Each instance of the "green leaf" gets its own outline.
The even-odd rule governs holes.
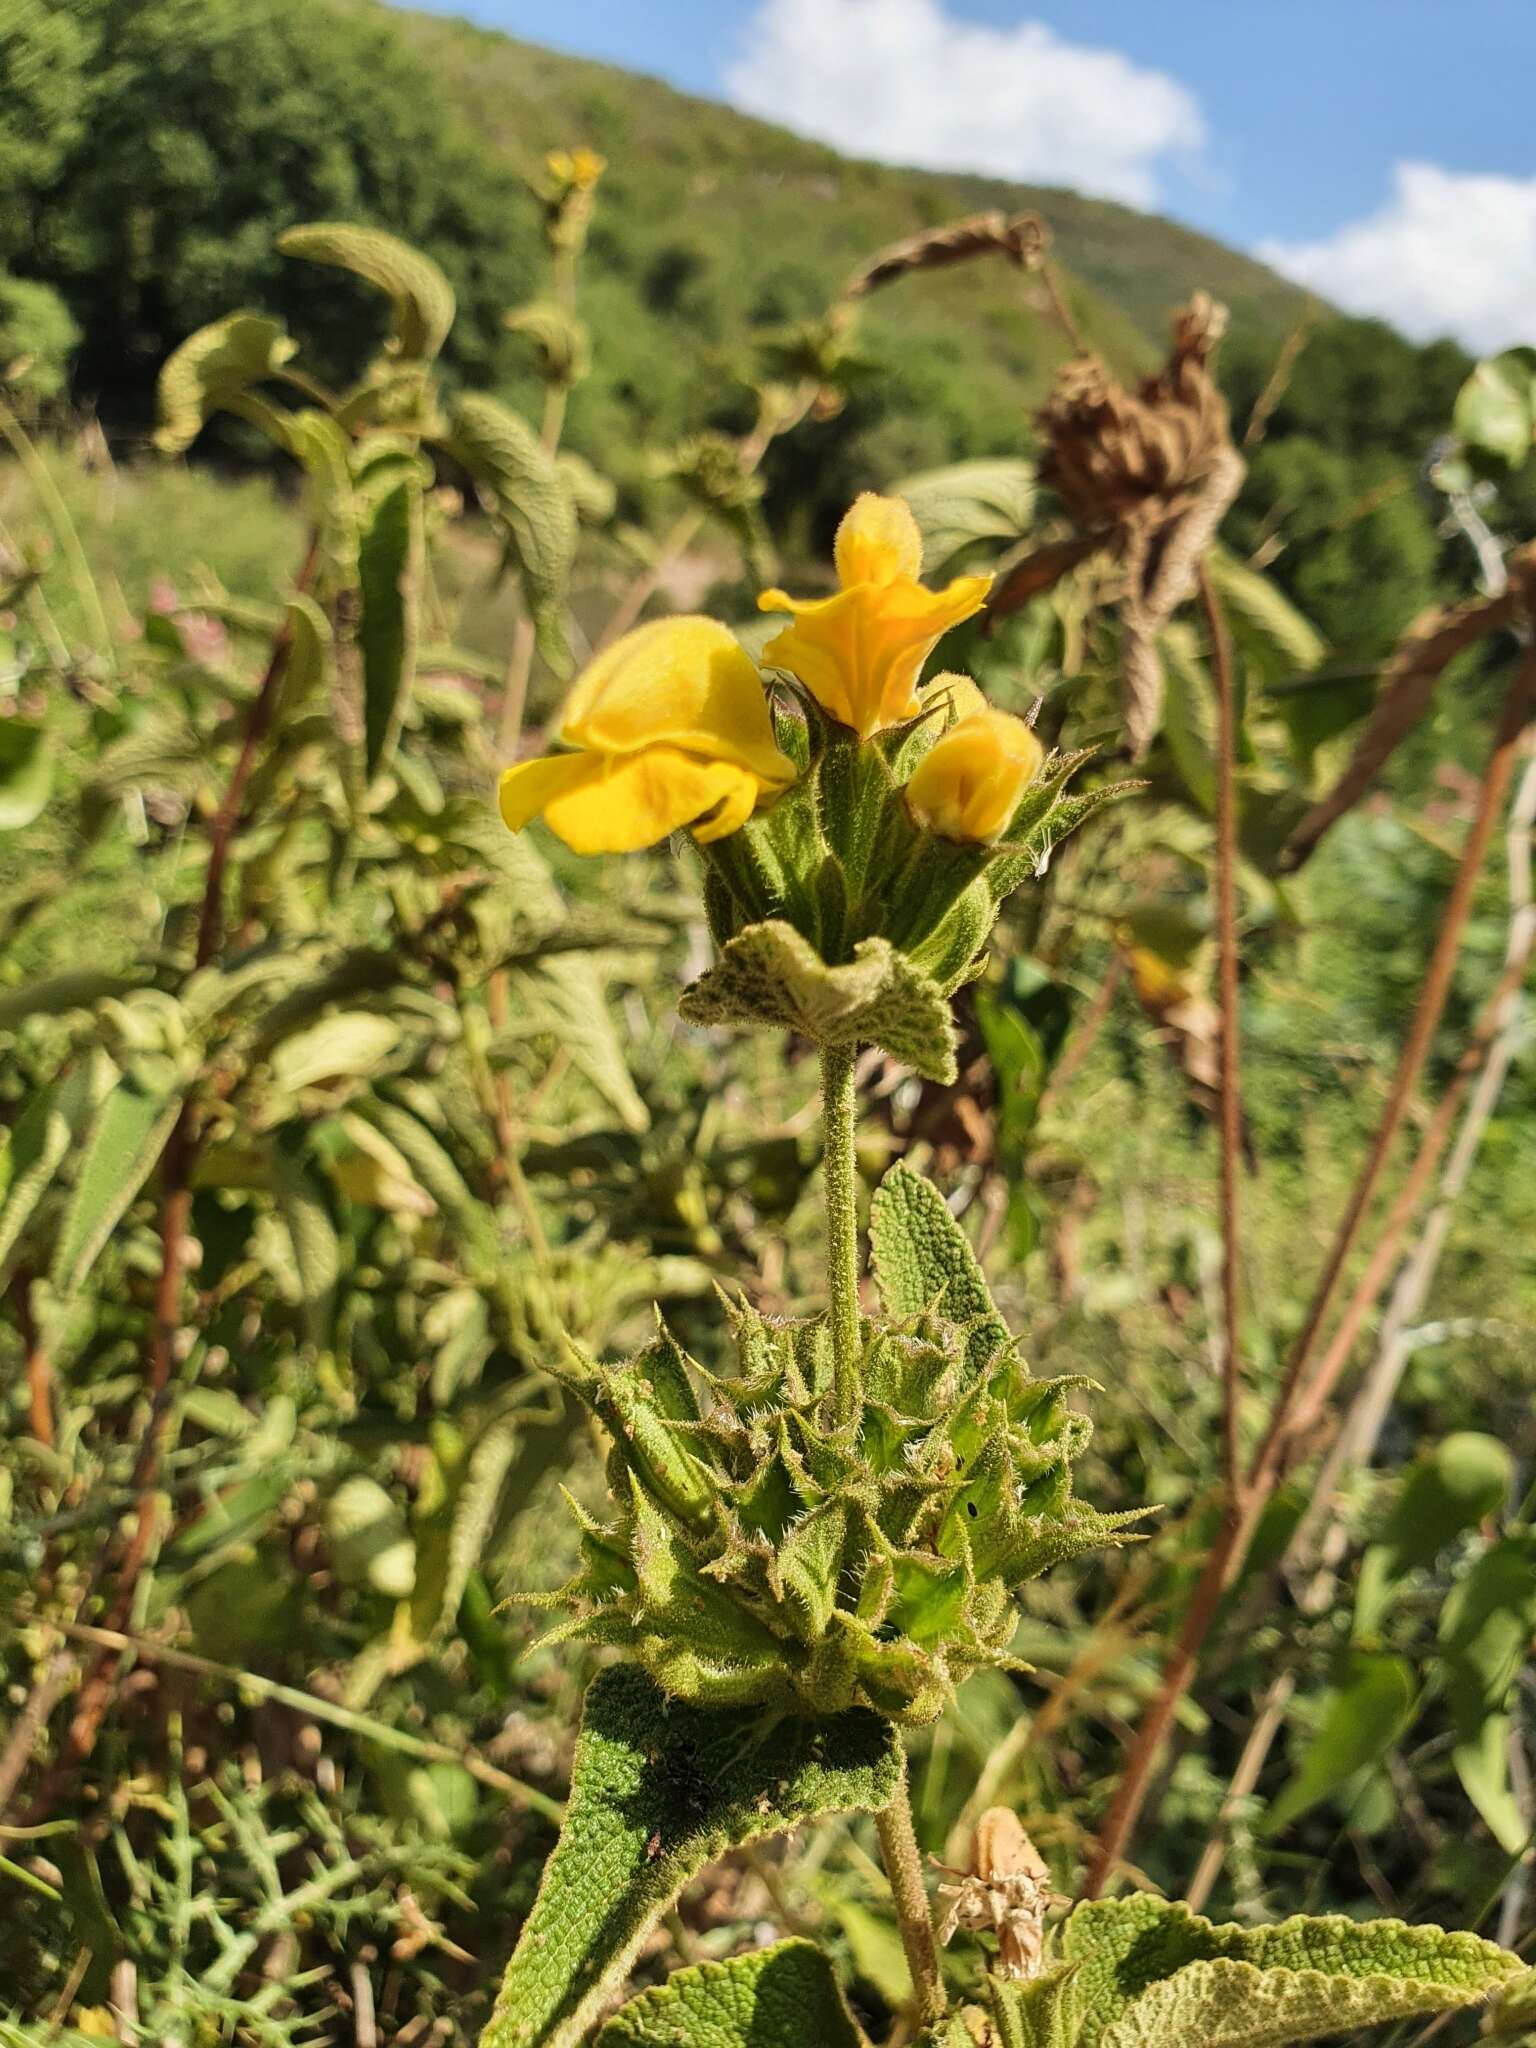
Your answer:
[[[89,1131],[78,1172],[66,1206],[50,1270],[50,1281],[61,1295],[69,1296],[82,1284],[109,1237],[157,1164],[179,1114],[182,1094],[147,1090],[125,1075],[105,1098]]]
[[[119,1075],[106,1054],[96,1051],[39,1091],[26,1106],[9,1135],[4,1154],[4,1197],[0,1204],[0,1286],[9,1278],[16,1251],[28,1221],[53,1182],[72,1146]]]
[[[243,399],[251,386],[270,378],[296,353],[297,345],[274,318],[247,312],[237,312],[196,331],[173,352],[161,370],[158,389],[159,425],[154,441],[163,454],[185,453],[213,413]]]
[[[1320,1727],[1306,1747],[1295,1774],[1270,1807],[1263,1826],[1266,1833],[1277,1833],[1371,1764],[1378,1762],[1399,1738],[1410,1720],[1417,1692],[1413,1672],[1403,1659],[1389,1654],[1356,1649],[1350,1652],[1341,1683],[1330,1691]]]
[[[1079,2036],[1074,1985],[1076,1965],[1064,1964],[1031,1981],[1022,1983],[995,1977],[988,1977],[989,2000],[997,2036],[997,2048],[1074,2048]]]
[[[1536,1631],[1536,1532],[1521,1528],[1490,1547],[1453,1589],[1441,1614],[1440,1640],[1456,1737],[1453,1761],[1469,1797],[1502,1848],[1513,1856],[1526,1846],[1532,1829],[1509,1787],[1510,1694]]]
[[[689,1021],[700,1024],[770,1024],[795,1030],[822,1046],[875,1044],[928,1078],[947,1083],[955,1078],[955,1032],[949,1004],[938,985],[880,936],[863,940],[845,965],[829,966],[791,925],[775,919],[747,926],[723,947],[717,964],[684,991],[679,1010]]]
[[[364,279],[391,299],[393,311],[392,346],[396,354],[412,362],[430,362],[437,357],[451,329],[455,315],[455,295],[445,275],[431,259],[398,238],[380,230],[348,223],[323,222],[295,226],[278,236],[277,247],[285,255],[346,270]]]
[[[1486,2001],[1491,1986],[1418,1982],[1382,1972],[1365,1975],[1308,1970],[1264,1970],[1243,1962],[1218,1960],[1193,1964],[1147,1992],[1100,2037],[1100,2048],[1209,2048],[1283,2048],[1283,2044],[1307,2042],[1395,2019],[1447,2012]]]
[[[556,458],[557,467],[571,497],[580,521],[589,526],[603,526],[614,516],[618,500],[617,486],[575,451],[564,450]]]
[[[1024,882],[1044,875],[1054,848],[1105,807],[1141,792],[1147,785],[1139,779],[1125,779],[1054,802],[1023,836],[1019,848],[1005,847],[988,870],[987,879],[995,901],[999,902]],[[1011,831],[1010,838],[1020,838],[1017,819]]]
[[[648,1130],[651,1116],[633,1081],[614,1019],[599,964],[591,958],[573,953],[540,958],[530,966],[513,968],[510,978],[539,1028],[552,1030],[574,1064],[632,1132]]]
[[[622,1665],[603,1672],[590,1687],[575,1759],[567,1819],[510,1962],[481,2048],[571,2048],[623,1978],[648,1932],[684,1883],[725,1850],[833,1812],[882,1809],[892,1795],[902,1766],[895,1733],[880,1717],[860,1710],[822,1720],[765,1717],[758,1711],[713,1711],[668,1700],[637,1667]]]
[[[518,1432],[510,1423],[499,1423],[486,1428],[476,1440],[465,1463],[464,1474],[453,1499],[444,1574],[436,1626],[450,1626],[457,1615],[471,1573],[480,1566],[499,1514],[506,1482],[519,1446]]]
[[[1508,1497],[1515,1472],[1509,1449],[1496,1439],[1474,1432],[1452,1433],[1408,1471],[1381,1537],[1366,1550],[1360,1570],[1354,1625],[1357,1640],[1375,1635],[1394,1590],[1410,1572],[1429,1564],[1447,1545],[1497,1511]]]
[[[399,1027],[391,1020],[368,1011],[336,1012],[279,1042],[270,1056],[274,1080],[280,1088],[292,1092],[329,1080],[367,1078],[377,1073],[399,1042]]]
[[[328,1341],[334,1295],[342,1270],[341,1246],[322,1180],[304,1154],[305,1135],[302,1126],[289,1126],[279,1133],[273,1149],[273,1177],[278,1209],[292,1246],[302,1304],[311,1339],[320,1348]]]
[[[352,590],[358,575],[358,510],[350,462],[350,445],[344,431],[329,414],[308,408],[294,414],[287,422],[285,440],[290,453],[302,466],[307,477],[309,506],[317,534],[321,585],[332,591]]]
[[[103,997],[121,997],[142,985],[143,976],[120,974],[92,968],[79,968],[65,971],[0,993],[0,1031],[10,1031],[33,1015],[59,1016],[73,1009],[91,1007]]]
[[[1186,633],[1171,628],[1162,637],[1166,685],[1162,735],[1184,787],[1202,813],[1214,816],[1216,788],[1215,746],[1216,710],[1209,678]]]
[[[904,1321],[937,1307],[947,1320],[971,1326],[967,1349],[971,1364],[978,1367],[1010,1340],[1007,1326],[996,1307],[970,1243],[933,1183],[899,1160],[876,1190],[871,1207],[870,1238],[882,1304],[891,1318]]]
[[[488,1275],[500,1264],[500,1249],[492,1213],[474,1194],[449,1151],[411,1110],[397,1103],[371,1097],[356,1104],[357,1114],[375,1127],[405,1158],[413,1174],[455,1226],[462,1254]]]
[[[1238,649],[1265,679],[1313,670],[1323,661],[1328,647],[1321,634],[1269,577],[1254,569],[1218,545],[1210,549],[1206,558],[1213,583],[1222,602]]]
[[[509,550],[523,577],[526,600],[536,627],[541,651],[553,667],[563,666],[567,659],[562,611],[578,541],[576,508],[570,487],[557,462],[522,418],[492,398],[472,393],[462,398],[454,411],[450,447],[486,493]]]
[[[1239,2048],[1302,2041],[1395,2017],[1441,2012],[1480,2003],[1520,1968],[1515,1956],[1475,1936],[1388,1920],[1361,1924],[1340,1916],[1298,1917],[1256,1928],[1212,1924],[1181,1904],[1143,1895],[1078,1905],[1062,1927],[1062,1958],[1079,1966],[1073,1993],[1080,2012],[1079,2048]]]
[[[731,1959],[683,1969],[623,2007],[598,2035],[596,2048],[808,2048],[860,2048],[860,2040],[826,1956],[808,1940],[787,1940]]]
[[[992,542],[996,553],[1020,540],[1030,529],[1038,494],[1033,463],[1014,458],[982,458],[959,463],[912,477],[893,486],[894,494],[904,498],[914,513],[924,542],[924,575],[938,581],[966,551],[981,542]]]
[[[10,716],[0,718],[0,831],[19,830],[32,823],[45,809],[52,791],[54,770],[54,751],[44,728]]]
[[[1522,465],[1531,452],[1536,423],[1536,348],[1516,347],[1478,364],[1458,393],[1453,410],[1453,428],[1469,448],[1515,469]]]
[[[326,1506],[325,1524],[331,1559],[338,1577],[347,1585],[365,1585],[395,1601],[410,1597],[416,1578],[416,1552],[402,1510],[380,1484],[365,1475],[356,1475],[342,1482]]]
[[[544,380],[566,390],[587,375],[591,364],[591,340],[585,325],[566,307],[556,301],[536,301],[503,315],[503,323],[509,331],[527,336],[538,353]]]
[[[370,779],[388,765],[396,746],[410,696],[415,667],[425,546],[422,496],[418,482],[409,477],[382,495],[359,534],[359,572],[362,608],[358,631],[363,665],[365,768]]]
[[[290,598],[286,607],[285,624],[288,637],[288,651],[283,673],[275,723],[283,726],[303,712],[315,698],[329,699],[334,672],[334,646],[330,622],[324,610],[313,598],[301,593]]]

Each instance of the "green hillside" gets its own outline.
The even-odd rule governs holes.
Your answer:
[[[401,11],[399,27],[434,75],[450,87],[454,107],[499,149],[531,162],[544,149],[580,136],[612,156],[611,181],[627,220],[637,198],[664,199],[685,212],[684,226],[705,235],[721,220],[754,222],[741,253],[753,260],[802,264],[825,284],[872,246],[978,208],[1037,209],[1060,237],[1060,253],[1083,284],[1161,342],[1168,307],[1198,284],[1230,303],[1238,320],[1274,328],[1296,317],[1306,294],[1259,262],[1165,219],[1054,187],[861,162],[712,101],[681,93],[658,80],[535,46],[458,20]],[[668,222],[648,222],[647,241],[681,224],[675,211]]]
[[[863,163],[655,81],[372,0],[64,0],[23,11],[0,53],[0,360],[25,363],[35,403],[62,411],[61,395],[99,414],[117,448],[131,452],[150,426],[158,367],[186,335],[241,304],[282,317],[321,372],[347,382],[382,337],[377,295],[276,252],[278,234],[299,220],[342,219],[382,226],[429,252],[451,278],[460,310],[444,366],[450,381],[496,391],[524,411],[542,403],[533,347],[503,317],[549,290],[537,185],[549,150],[587,144],[607,158],[582,269],[580,314],[592,338],[592,373],[574,389],[564,440],[620,486],[623,518],[647,526],[666,519],[657,460],[687,434],[750,425],[763,343],[814,319],[878,249],[984,208],[1044,216],[1078,325],[1114,366],[1130,374],[1161,359],[1171,309],[1199,286],[1227,302],[1234,318],[1218,364],[1239,421],[1245,420],[1307,304],[1304,294],[1250,259],[1166,220],[1060,190]],[[1470,364],[1454,343],[1415,347],[1379,323],[1325,314],[1293,368],[1233,523],[1242,545],[1262,548],[1280,582],[1354,652],[1372,653],[1433,591],[1443,548],[1416,480]],[[764,466],[768,518],[787,554],[825,543],[838,510],[858,490],[964,457],[1017,450],[1067,344],[1040,281],[995,257],[900,281],[866,300],[854,344],[870,366],[835,417],[811,419],[776,444]],[[219,424],[202,452],[241,450]]]
[[[503,331],[500,313],[540,289],[542,238],[525,186],[549,149],[588,143],[609,159],[586,270],[584,315],[598,340],[595,374],[578,395],[569,428],[573,444],[603,458],[734,416],[752,337],[818,315],[852,271],[887,243],[980,209],[1039,210],[1050,223],[1078,317],[1089,336],[1126,370],[1160,354],[1170,307],[1200,284],[1230,302],[1238,329],[1272,344],[1295,321],[1303,296],[1258,264],[1171,223],[1067,192],[862,163],[654,81],[371,0],[61,0],[56,8],[25,11],[0,56],[0,325],[9,354],[57,351],[68,334],[19,291],[56,290],[77,330],[76,391],[121,429],[144,423],[157,364],[185,334],[239,301],[272,309],[303,330],[341,370],[375,340],[369,302],[276,257],[275,232],[303,217],[369,220],[426,247],[449,271],[461,299],[452,366],[467,382],[512,390],[531,377],[527,344]],[[1064,349],[1037,282],[994,260],[905,284],[870,303],[861,341],[882,371],[827,443],[833,453],[857,438],[862,471],[889,473],[1010,444]]]
[[[816,314],[851,271],[880,246],[979,209],[1037,210],[1049,223],[1083,328],[1122,368],[1142,367],[1162,351],[1170,308],[1201,284],[1231,305],[1236,326],[1273,341],[1298,317],[1306,296],[1260,264],[1177,224],[1065,190],[866,163],[653,80],[438,17],[402,13],[399,27],[442,102],[502,159],[534,169],[547,149],[585,141],[610,159],[589,267],[588,309],[597,332],[623,335],[621,361],[601,360],[571,422],[577,440],[606,441],[605,409],[620,408],[651,432],[672,429],[698,404],[702,377],[726,367],[743,333]],[[1038,399],[1063,348],[1037,285],[1002,263],[985,263],[905,283],[868,306],[864,344],[896,381],[879,400],[878,430],[866,456],[893,470],[1009,445],[1017,433],[1020,407]]]

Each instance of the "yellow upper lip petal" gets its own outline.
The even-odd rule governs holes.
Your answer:
[[[942,634],[982,608],[992,578],[979,576],[957,578],[941,591],[933,591],[903,574],[883,584],[862,583],[821,599],[798,600],[779,589],[766,590],[759,598],[760,609],[788,611],[794,620],[764,648],[764,661],[794,673],[833,717],[854,727],[862,737],[916,714],[915,684],[924,661]]]
[[[705,759],[737,762],[773,789],[787,787],[798,771],[775,744],[770,713],[757,667],[724,625],[703,617],[685,616],[648,623],[626,635],[589,665],[573,691],[563,717],[561,736],[569,745],[604,754],[627,754],[657,743],[680,747]]]

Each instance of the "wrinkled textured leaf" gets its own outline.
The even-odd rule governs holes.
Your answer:
[[[359,578],[363,605],[358,634],[362,654],[366,772],[371,778],[388,765],[397,743],[414,679],[425,544],[421,487],[410,477],[390,489],[373,508],[359,536]]]
[[[429,362],[436,358],[451,329],[455,313],[455,297],[446,277],[432,260],[398,238],[380,230],[349,223],[323,222],[292,227],[279,237],[277,246],[283,254],[349,271],[375,286],[391,299],[393,311],[392,341],[396,352],[407,360]]]
[[[917,521],[924,543],[924,572],[930,580],[940,580],[967,549],[982,541],[994,542],[998,552],[1025,536],[1033,518],[1037,492],[1034,464],[1015,458],[981,458],[951,465],[909,478],[893,486],[894,493],[906,499]]]
[[[896,1163],[878,1188],[872,1201],[870,1235],[881,1300],[888,1315],[902,1321],[937,1307],[947,1319],[968,1326],[967,1352],[972,1364],[979,1364],[1009,1340],[1007,1328],[995,1305],[971,1246],[934,1184],[903,1162]]]
[[[1076,2002],[1074,1991],[1075,1966],[1066,1963],[1031,1981],[1022,1983],[993,1977],[988,1978],[989,2000],[999,2048],[1074,2048],[1078,2038]]]
[[[1300,2041],[1397,2016],[1438,2012],[1480,2002],[1520,1968],[1515,1957],[1476,1936],[1387,1920],[1359,1923],[1337,1916],[1292,1918],[1256,1929],[1214,1924],[1177,1903],[1144,1894],[1077,1906],[1061,1930],[1062,1957],[1079,1965],[1073,1994],[1080,2011],[1080,2048],[1216,2048]]]
[[[727,1849],[833,1812],[880,1809],[890,1799],[902,1767],[894,1731],[871,1712],[857,1711],[822,1721],[700,1709],[669,1701],[636,1667],[620,1665],[600,1674],[588,1692],[565,1824],[506,1972],[481,2048],[571,2048],[631,1963],[647,1932],[690,1876]]]
[[[875,1044],[928,1078],[943,1082],[955,1079],[955,1031],[948,1001],[934,981],[881,937],[863,940],[845,965],[827,966],[802,935],[780,920],[748,925],[722,949],[718,963],[685,990],[679,1006],[684,1017],[697,1024],[770,1024],[794,1029],[822,1046]]]
[[[399,1027],[389,1019],[367,1011],[337,1012],[286,1038],[274,1048],[271,1059],[274,1078],[280,1087],[292,1091],[337,1078],[366,1078],[377,1072],[399,1041]]]
[[[4,1199],[0,1206],[0,1286],[8,1279],[27,1223],[58,1174],[66,1157],[118,1076],[116,1069],[104,1053],[95,1052],[40,1091],[23,1111],[10,1134],[5,1156],[6,1181]]]
[[[1485,1984],[1429,1983],[1380,1972],[1362,1976],[1313,1970],[1264,1970],[1242,1962],[1220,1960],[1193,1964],[1147,1992],[1100,2037],[1100,2048],[1209,2048],[1281,2048],[1400,2018],[1451,2011],[1484,2002],[1490,1988]]]
[[[576,506],[565,474],[528,424],[500,402],[477,393],[462,397],[453,415],[452,449],[484,490],[524,580],[526,597],[545,658],[556,667],[567,660],[562,610],[578,541]]]
[[[180,454],[188,448],[214,412],[241,398],[251,386],[269,378],[296,353],[297,344],[285,333],[279,321],[255,313],[237,312],[198,330],[179,345],[161,370],[158,389],[159,423],[155,445],[166,454]]]
[[[125,1075],[105,1098],[86,1138],[81,1164],[67,1203],[50,1270],[51,1282],[61,1295],[71,1294],[82,1284],[113,1231],[157,1164],[181,1107],[181,1094],[150,1091]]]
[[[827,1957],[809,1940],[788,1940],[718,1963],[709,1963],[675,1972],[666,1982],[631,2001],[600,2031],[595,2048],[808,2048],[859,2048],[859,2039]]]

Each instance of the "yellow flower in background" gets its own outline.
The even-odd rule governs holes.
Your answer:
[[[974,683],[962,676],[946,675],[935,678],[927,694],[930,701],[948,695],[959,720],[939,738],[918,765],[906,787],[907,802],[916,822],[942,836],[957,841],[991,842],[1001,836],[1044,761],[1045,748],[1023,719],[989,706]]]
[[[789,611],[794,621],[765,646],[763,662],[794,674],[832,718],[853,728],[862,739],[919,713],[916,684],[924,662],[943,633],[980,610],[992,582],[989,576],[960,576],[941,591],[930,591],[918,581],[923,546],[916,521],[904,499],[864,493],[843,518],[836,537],[835,558],[841,590],[822,600],[795,600],[778,588],[763,591],[758,602],[763,611]]]
[[[724,626],[701,616],[658,620],[632,630],[594,661],[579,679],[564,711],[559,738],[574,750],[509,767],[500,778],[499,801],[504,822],[515,832],[539,814],[575,852],[587,854],[638,851],[687,826],[701,842],[739,830],[759,803],[784,791],[796,778],[795,764],[776,747],[762,680],[753,662]]]
[[[546,169],[553,180],[559,184],[590,192],[594,188],[607,168],[607,160],[589,147],[582,146],[570,151],[560,150],[549,152],[545,158]]]

